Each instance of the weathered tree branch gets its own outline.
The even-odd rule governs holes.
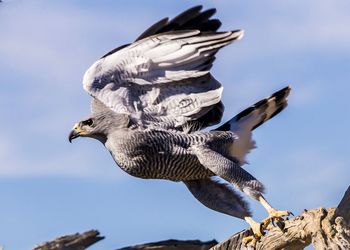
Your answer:
[[[190,240],[186,241],[176,240],[165,240],[167,241],[163,241],[151,243],[122,248],[117,250],[171,250],[180,250],[178,249],[185,250],[208,250],[212,247],[219,243],[215,240],[210,241],[206,242],[202,242],[198,240]]]
[[[256,244],[255,249],[262,250],[276,249],[295,250],[303,249],[312,243],[316,250],[331,249],[350,249],[350,186],[336,209],[332,208],[326,209],[322,208],[306,210],[300,215],[285,221],[285,226],[283,231],[276,227],[273,228]],[[154,249],[161,250],[165,249],[170,250],[227,250],[231,249],[248,250],[254,249],[253,244],[244,245],[241,239],[251,234],[251,230],[245,230],[235,234],[228,239],[218,244],[215,240],[207,242],[170,240],[133,246],[120,249],[118,250],[149,250]],[[49,242],[44,243],[34,248],[34,250],[83,250],[98,241],[104,238],[100,236],[98,231],[93,230],[82,234],[77,234],[61,237]]]
[[[300,215],[289,220],[285,221],[285,227],[283,231],[276,227],[269,231],[256,245],[256,249],[285,249],[296,250],[303,249],[312,243],[315,249],[350,249],[350,226],[349,222],[350,218],[350,187],[349,187],[337,208],[331,208],[327,209],[321,208],[305,211]],[[235,249],[245,250],[248,249],[254,249],[252,245],[245,246],[242,241],[244,237],[251,234],[250,230],[245,230],[234,235],[225,241],[220,243],[210,250]]]
[[[33,250],[83,250],[104,238],[103,236],[99,236],[99,232],[95,230],[91,230],[81,234],[77,233],[60,237],[52,241],[46,242],[35,247]],[[167,240],[158,242],[144,244],[132,246],[119,249],[120,250],[179,250],[208,250],[219,242],[215,240],[204,242],[197,240]]]
[[[345,221],[349,226],[350,222],[350,186],[349,186],[338,206],[336,209],[334,216],[334,219],[336,219],[336,217],[340,217],[344,218]]]
[[[103,236],[99,236],[100,233],[96,230],[91,230],[81,234],[77,233],[72,235],[63,236],[56,239],[52,241],[43,243],[33,248],[35,249],[32,250],[83,250],[85,249],[104,238]]]

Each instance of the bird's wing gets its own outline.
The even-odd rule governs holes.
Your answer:
[[[189,30],[212,31],[216,31],[220,28],[221,24],[220,20],[216,19],[210,19],[216,13],[216,9],[214,8],[203,11],[201,11],[203,6],[199,5],[191,8],[181,13],[172,19],[170,19],[167,17],[160,20],[155,23],[145,30],[135,41],[137,41],[147,37],[166,32],[174,31],[179,30]],[[125,44],[114,49],[105,54],[102,58],[114,53],[130,44]]]
[[[222,89],[221,84],[214,79],[209,73],[216,52],[224,46],[241,37],[243,33],[239,31],[225,32],[201,32],[197,30],[190,31],[176,31],[168,33],[164,33],[140,40],[112,54],[97,61],[89,68],[85,74],[83,83],[85,90],[115,112],[130,114],[132,119],[143,125],[158,123],[166,124],[170,127],[178,127],[191,120],[196,119],[208,112],[208,108],[220,102]]]
[[[239,30],[235,31],[223,32],[192,30],[177,30],[161,33],[151,27],[145,34],[141,35],[142,39],[111,52],[94,63],[85,73],[83,83],[86,91],[106,106],[116,112],[129,114],[132,121],[145,127],[154,126],[161,126],[169,128],[176,128],[181,127],[191,121],[197,120],[206,115],[214,108],[222,110],[220,101],[222,89],[221,84],[212,77],[209,73],[217,51],[233,41],[242,37],[243,32]],[[213,11],[197,14],[197,18],[204,20],[209,19]],[[178,23],[174,17],[175,22],[162,23],[160,30],[169,30],[174,23]],[[219,115],[214,115],[213,121],[207,122],[207,124],[220,121],[222,113],[218,112]],[[186,17],[192,10],[179,16],[178,20]],[[184,27],[192,27],[188,20]],[[143,37],[154,32],[157,34],[144,38]],[[195,18],[190,19],[191,23]]]
[[[160,20],[151,26],[142,33],[136,40],[137,41],[150,36],[161,33],[178,30],[189,30],[212,31],[217,31],[221,25],[220,20],[216,19],[210,19],[216,13],[216,9],[212,8],[201,12],[202,6],[199,5],[191,8],[181,13],[172,19],[164,18]]]
[[[106,112],[110,112],[111,110],[105,105],[100,101],[98,99],[94,98],[93,98],[91,102],[91,112],[94,114]]]

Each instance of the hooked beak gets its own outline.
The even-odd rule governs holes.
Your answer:
[[[72,140],[78,137],[79,137],[79,132],[75,131],[76,130],[72,130],[69,135],[68,139],[71,144]]]
[[[78,137],[82,134],[83,131],[80,126],[78,122],[77,124],[75,124],[73,128],[68,137],[69,142],[71,143],[73,139],[77,138]]]

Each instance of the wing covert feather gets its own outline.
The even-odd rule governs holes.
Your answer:
[[[83,81],[84,89],[95,98],[108,108],[116,112],[129,114],[132,120],[139,125],[144,127],[155,126],[163,126],[169,128],[177,128],[204,115],[221,101],[222,85],[212,77],[209,72],[218,50],[243,36],[243,31],[239,30],[224,32],[202,32],[198,30],[177,30],[150,36],[137,41],[107,54],[96,62],[86,71]],[[200,13],[201,8],[197,7],[181,14],[173,20],[176,24],[191,27],[193,20],[202,20],[204,25],[216,11],[210,10]],[[158,29],[165,29],[168,25],[172,25],[172,21],[168,22],[165,18],[149,28],[144,34],[151,33]],[[196,16],[190,18],[188,13],[197,12]],[[214,120],[220,120],[222,114]]]

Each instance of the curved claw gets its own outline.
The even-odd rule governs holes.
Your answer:
[[[265,230],[264,232],[265,228],[263,228],[263,224],[261,222],[260,224],[260,232],[261,234],[259,238],[260,240],[261,236],[265,236],[266,234]]]
[[[276,223],[278,227],[281,231],[284,231],[285,225],[285,224],[283,220],[278,220],[280,221],[276,221],[278,222]]]
[[[275,219],[273,218],[271,218],[271,222],[274,227],[276,226],[275,223]]]
[[[264,220],[263,221],[263,226],[262,230],[266,230],[268,227],[270,223],[275,227],[276,226],[283,230],[285,225],[284,220],[285,220],[284,217],[289,217],[287,216],[293,215],[293,213],[289,211],[282,211],[272,210],[270,211],[269,212],[269,216]]]

